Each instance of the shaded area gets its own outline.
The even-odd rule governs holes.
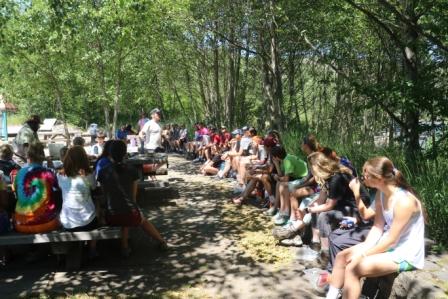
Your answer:
[[[46,256],[34,264],[27,264],[18,256],[0,272],[2,286],[0,293],[1,298],[9,298],[46,292],[49,296],[76,294],[87,294],[93,296],[110,296],[125,295],[134,297],[153,296],[170,297],[168,292],[197,286],[201,290],[200,297],[247,298],[272,297],[293,298],[315,298],[302,276],[303,267],[293,262],[279,266],[262,262],[247,253],[238,246],[239,236],[248,231],[255,232],[264,229],[264,222],[258,220],[251,210],[245,214],[225,202],[230,195],[228,182],[215,181],[196,175],[196,166],[180,158],[170,158],[170,175],[166,179],[179,190],[180,197],[172,200],[176,205],[149,206],[143,210],[146,215],[168,239],[173,246],[169,252],[161,253],[157,251],[154,243],[140,231],[136,231],[131,234],[131,244],[134,252],[129,259],[122,259],[119,254],[119,242],[115,240],[99,242],[98,249],[101,257],[93,261],[85,261],[82,271],[72,272],[65,272],[54,256]]]

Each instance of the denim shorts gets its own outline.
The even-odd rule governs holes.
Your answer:
[[[303,179],[297,179],[295,180],[289,181],[288,184],[288,188],[289,192],[292,192],[296,190],[301,185],[302,185],[305,180]]]

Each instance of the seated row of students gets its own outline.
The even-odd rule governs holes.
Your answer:
[[[288,154],[281,144],[278,134],[269,134],[265,139],[251,134],[246,130],[242,138],[240,130],[235,132],[234,139],[229,142],[232,148],[223,154],[216,145],[211,147],[212,158],[201,167],[202,173],[223,176],[231,169],[237,173],[238,190],[242,193],[232,201],[240,206],[251,194],[257,186],[263,188],[271,206],[264,214],[272,216],[277,227],[273,230],[273,236],[285,245],[303,245],[301,236],[306,224],[311,224],[312,228],[311,248],[319,250],[321,264],[329,270],[322,273],[317,283],[320,287],[330,283],[327,298],[337,298],[344,288],[344,298],[358,298],[360,293],[360,277],[376,276],[422,268],[424,257],[424,223],[421,204],[414,191],[387,157],[378,157],[370,159],[363,165],[362,185],[354,167],[347,158],[339,156],[329,148],[322,148],[313,135],[306,136],[301,143],[301,148],[307,159],[306,163],[296,156]],[[251,152],[245,155],[241,149],[244,145],[242,141],[245,137],[251,139]],[[376,191],[373,201],[366,187]],[[265,155],[260,157],[256,151],[262,147]]]
[[[43,233],[62,228],[68,231],[89,231],[96,228],[104,222],[110,226],[122,226],[122,254],[127,257],[130,252],[128,244],[128,227],[140,226],[150,236],[157,240],[161,249],[167,249],[167,243],[156,229],[142,214],[136,200],[138,175],[136,170],[123,163],[127,148],[125,143],[119,140],[111,140],[106,142],[103,152],[97,161],[95,172],[91,169],[89,159],[83,147],[78,145],[70,147],[63,156],[63,169],[56,171],[42,165],[45,158],[43,145],[39,143],[30,146],[27,154],[28,160],[26,165],[18,171],[13,182],[13,188],[17,200],[12,218],[13,225],[15,230],[22,233]],[[91,194],[99,184],[106,201],[105,215],[104,220],[99,209],[99,204],[94,202]],[[95,252],[95,242],[91,242],[91,252]],[[62,194],[62,201],[57,195],[59,189]]]
[[[185,146],[188,140],[188,132],[185,125],[172,124],[168,124],[163,127],[162,132],[162,146],[165,150],[165,152],[174,152],[183,153]]]

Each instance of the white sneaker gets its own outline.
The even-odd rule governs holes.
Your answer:
[[[284,239],[280,241],[280,244],[286,246],[292,246],[299,247],[303,245],[303,242],[300,236],[301,235],[297,235],[293,238],[289,239]]]

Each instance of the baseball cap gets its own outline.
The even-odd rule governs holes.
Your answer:
[[[249,127],[247,126],[242,127],[241,129],[243,132],[249,130]]]
[[[242,130],[240,129],[234,129],[236,130],[232,131],[232,135],[239,135],[237,134],[242,135]]]
[[[160,115],[161,114],[161,110],[158,108],[154,108],[154,109],[150,111],[150,115],[155,114],[156,113]]]

